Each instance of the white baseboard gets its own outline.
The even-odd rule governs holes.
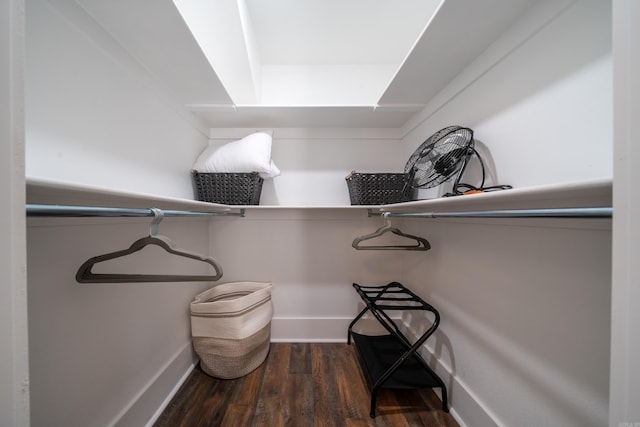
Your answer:
[[[147,423],[145,427],[152,427],[162,414],[165,409],[187,379],[192,372],[196,366],[199,360],[197,358],[191,366],[190,366],[170,392]]]
[[[348,326],[352,319],[348,318],[307,318],[289,317],[283,318],[273,317],[271,325],[271,342],[346,342]]]
[[[349,325],[353,319],[352,317],[314,318],[286,317],[276,318],[272,318],[271,333],[271,342],[346,342],[348,329]],[[364,331],[369,334],[380,334],[386,331],[373,319],[365,316],[354,326],[354,330],[361,332]]]
[[[448,402],[451,415],[453,416],[461,427],[473,426],[474,427],[497,427],[500,425],[490,411],[475,394],[471,389],[452,372],[450,368],[433,356],[433,350],[424,344],[420,354],[434,371],[439,375],[447,388]],[[404,332],[409,340],[414,340],[418,338],[415,333],[404,324],[403,334]],[[439,389],[435,389],[436,394],[441,398]]]
[[[155,422],[171,399],[196,365],[197,359],[193,352],[191,342],[189,342],[179,349],[174,355],[140,391],[112,422],[110,426],[117,427],[140,426],[151,426]]]

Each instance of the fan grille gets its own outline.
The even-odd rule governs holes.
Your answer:
[[[420,145],[406,163],[405,171],[411,178],[412,186],[416,188],[427,188],[434,187],[446,181],[457,172],[458,172],[464,163],[462,160],[468,155],[473,147],[473,133],[471,129],[458,126],[450,126],[437,132]]]

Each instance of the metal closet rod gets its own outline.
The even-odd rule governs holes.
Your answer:
[[[178,210],[169,210],[153,208],[132,208],[110,207],[81,206],[65,205],[33,204],[26,204],[26,212],[28,217],[154,217],[158,215],[153,210],[159,210],[163,217],[203,217],[226,216],[237,216],[244,217],[245,210],[241,209],[237,212],[205,212]]]
[[[559,208],[537,209],[505,210],[465,211],[435,212],[383,212],[375,213],[369,209],[369,216],[399,217],[414,218],[612,218],[613,207],[578,207],[576,208]]]

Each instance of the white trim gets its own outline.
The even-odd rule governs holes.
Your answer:
[[[144,427],[152,427],[160,417],[179,390],[189,377],[195,368],[198,362],[193,363],[169,393],[165,399]]]
[[[0,331],[0,401],[0,424],[9,426],[26,427],[30,426],[30,396],[28,355],[28,334],[25,221],[24,132],[25,0],[1,0],[0,5],[0,91],[3,95],[0,99],[0,197],[3,201],[3,208],[0,214],[0,233],[3,237],[0,246]]]
[[[347,341],[348,328],[354,316],[349,317],[273,317],[271,327],[272,331],[271,342],[308,342],[327,343],[334,342],[341,343]],[[377,334],[387,333],[382,327],[377,325],[377,321],[374,319],[365,315],[354,327],[354,330],[361,331],[366,330],[366,333]],[[398,317],[392,315],[392,318],[399,320],[399,314]]]
[[[347,336],[347,328],[352,319],[347,317],[331,318],[317,318],[283,317],[285,318],[273,317],[271,327],[271,342],[346,342]]]
[[[256,128],[211,128],[209,134],[210,140],[230,140],[242,138],[253,132],[260,131],[273,130],[273,139],[278,140],[294,139],[315,140],[351,139],[358,140],[396,140],[399,144],[401,135],[399,128],[271,128],[267,129],[258,127]]]
[[[640,232],[637,219],[640,214],[640,197],[636,191],[640,175],[636,164],[640,159],[639,145],[640,127],[636,119],[640,113],[640,48],[637,42],[640,32],[640,3],[635,0],[613,0],[614,125],[614,181],[613,202],[614,208],[612,253],[612,302],[609,413],[609,425],[613,427],[624,425],[638,425],[640,421],[640,367],[637,362],[640,357],[640,336],[637,331],[637,326],[640,322],[640,311],[637,306],[640,299]]]
[[[109,425],[115,427],[121,426],[148,425],[152,424],[162,412],[168,403],[198,362],[192,348],[191,340],[179,349],[174,355],[149,381],[128,404],[114,419]],[[152,418],[147,420],[153,408],[158,408],[153,413]],[[169,394],[165,396],[166,390],[170,390]]]

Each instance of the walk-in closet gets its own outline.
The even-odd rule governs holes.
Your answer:
[[[640,5],[634,0],[228,0],[205,2],[190,0],[1,0],[2,174],[1,254],[0,329],[0,426],[150,426],[168,418],[169,403],[200,371],[193,345],[189,307],[195,296],[220,283],[245,282],[272,283],[271,350],[265,372],[304,353],[315,385],[322,376],[323,391],[299,391],[310,398],[277,414],[286,425],[341,425],[388,425],[405,407],[407,424],[428,423],[410,389],[377,396],[377,387],[359,385],[367,371],[355,347],[372,345],[361,330],[379,330],[388,319],[401,326],[393,333],[402,352],[419,339],[413,351],[427,366],[419,368],[430,391],[415,391],[432,416],[460,426],[640,426],[638,311],[634,307],[640,293],[637,175],[640,54]],[[493,188],[444,198],[454,187],[451,179],[436,187],[413,189],[409,202],[353,205],[346,179],[352,173],[401,173],[415,149],[441,129],[456,125],[473,130],[474,152],[465,166],[463,181]],[[272,175],[264,178],[258,203],[240,205],[197,201],[191,169],[203,151],[217,149],[258,132],[270,135]],[[358,409],[341,409],[321,421],[331,390],[358,399]],[[264,402],[254,388],[227,385],[214,392],[226,406],[235,403],[223,390]],[[371,239],[385,232],[414,239],[409,246],[378,247]],[[407,297],[389,311],[379,304],[377,289]],[[286,393],[297,396],[294,379]],[[301,424],[305,410],[316,414]]]

